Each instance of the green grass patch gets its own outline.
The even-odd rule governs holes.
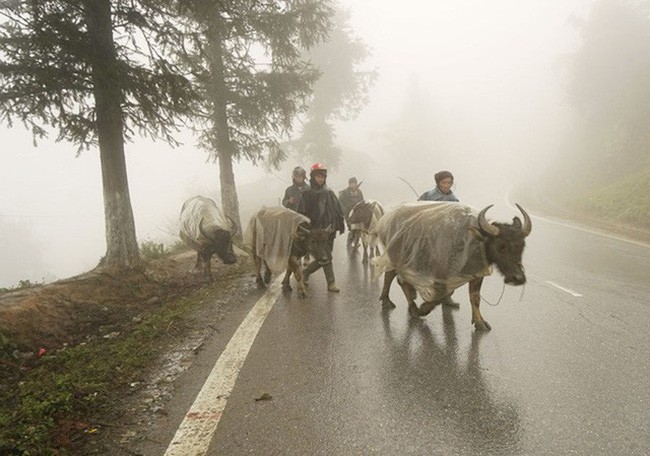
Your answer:
[[[640,172],[604,186],[595,191],[579,196],[574,203],[576,208],[587,212],[610,222],[622,222],[643,228],[650,228],[650,168]]]
[[[116,390],[142,378],[148,362],[157,355],[159,346],[163,341],[171,324],[179,321],[199,307],[211,291],[205,288],[172,304],[167,304],[158,311],[146,317],[139,323],[130,323],[125,326],[118,337],[111,339],[97,337],[85,343],[46,354],[39,358],[34,355],[26,359],[16,355],[15,348],[7,338],[0,335],[0,365],[2,369],[0,397],[0,454],[19,455],[65,455],[68,448],[83,437],[93,424],[87,422],[99,411],[110,404],[109,399]]]

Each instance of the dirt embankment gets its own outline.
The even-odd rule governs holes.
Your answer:
[[[99,268],[83,274],[49,284],[11,291],[0,295],[0,332],[22,351],[31,351],[43,347],[48,349],[60,347],[65,344],[72,345],[82,341],[91,335],[101,334],[130,321],[140,315],[158,307],[167,301],[200,288],[204,285],[202,276],[190,273],[196,253],[187,252],[175,256],[148,262],[141,267],[126,271],[112,268]]]

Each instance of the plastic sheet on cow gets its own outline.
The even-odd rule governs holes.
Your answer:
[[[230,231],[233,229],[233,224],[223,213],[213,200],[209,198],[201,196],[196,196],[187,200],[183,205],[180,222],[181,224],[180,230],[181,238],[196,249],[200,249],[204,245],[210,244],[212,240],[206,238],[204,234],[212,235],[211,231],[218,228]]]
[[[279,207],[264,207],[252,216],[244,233],[243,241],[244,245],[266,262],[271,271],[278,273],[286,271],[293,240],[301,222],[310,223],[310,218],[284,207]]]
[[[414,202],[401,205],[380,219],[374,233],[385,248],[382,256],[374,260],[374,271],[375,277],[388,270],[395,270],[400,278],[413,285],[424,300],[430,301],[450,292],[475,278],[490,275],[491,271],[478,230],[478,211],[474,208],[460,203],[438,202]]]

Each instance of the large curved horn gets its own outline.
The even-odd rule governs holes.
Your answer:
[[[530,218],[526,211],[519,205],[520,204],[514,203],[521,212],[524,218],[524,222],[522,230],[524,237],[528,236],[530,233],[532,229],[532,223]]]
[[[498,236],[499,232],[499,228],[491,224],[486,220],[485,216],[486,212],[494,205],[490,205],[481,210],[478,216],[478,220],[479,226],[482,230],[492,236]]]

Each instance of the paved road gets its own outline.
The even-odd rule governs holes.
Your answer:
[[[507,287],[498,307],[482,303],[484,316],[494,330],[480,334],[473,330],[466,286],[453,295],[462,305],[457,311],[440,307],[419,322],[409,318],[399,286],[390,294],[398,309],[383,313],[378,300],[382,280],[372,283],[369,271],[358,258],[347,258],[341,238],[337,242],[335,266],[341,294],[327,294],[321,271],[311,279],[309,300],[299,301],[293,294],[280,296],[260,330],[238,378],[210,446],[210,455],[425,455],[537,455],[650,454],[650,335],[650,248],[536,219],[524,258],[529,284],[519,288]],[[496,302],[502,291],[502,278],[496,273],[484,282],[483,298]],[[206,365],[187,381],[191,392],[208,370]],[[255,401],[266,392],[273,400]]]

